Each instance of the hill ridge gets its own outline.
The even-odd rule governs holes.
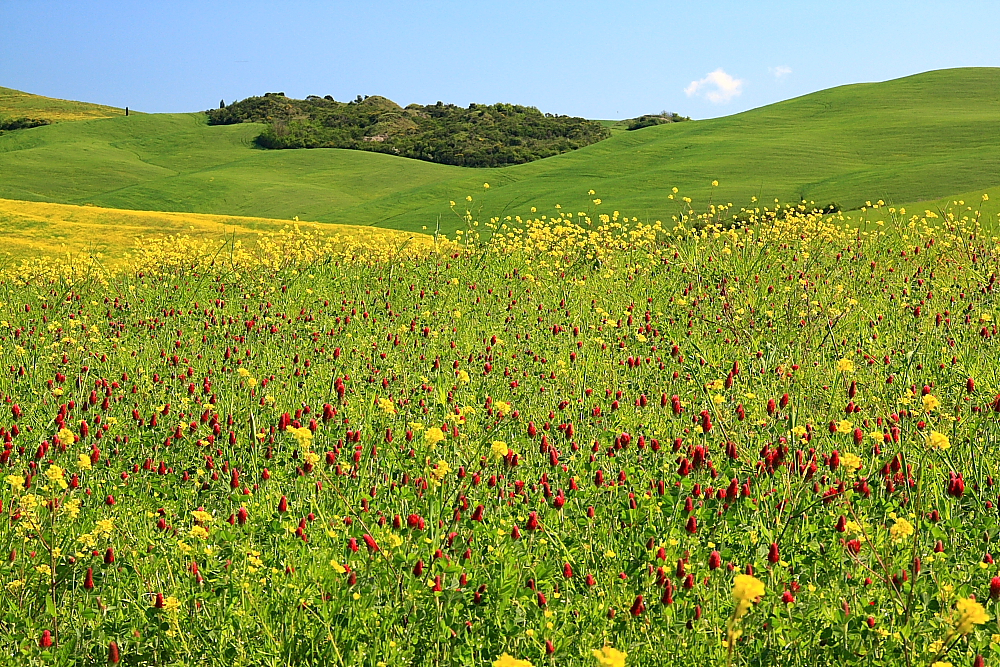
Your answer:
[[[63,124],[23,131],[30,141],[17,140],[14,132],[0,138],[0,197],[96,204],[119,208],[186,211],[376,225],[413,230],[434,229],[440,219],[445,232],[460,225],[447,203],[470,194],[493,210],[587,204],[589,189],[615,207],[651,218],[668,218],[679,204],[666,197],[673,185],[695,200],[747,204],[753,196],[791,201],[805,198],[823,205],[835,201],[848,210],[874,198],[901,204],[1000,186],[1000,68],[962,68],[927,72],[884,82],[842,85],[721,118],[662,125],[624,133],[565,154],[515,166],[493,169],[464,168],[348,150],[262,151],[247,147],[263,126],[252,124],[209,127],[203,114],[157,114],[101,119],[81,124]]]

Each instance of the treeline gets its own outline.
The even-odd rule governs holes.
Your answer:
[[[466,108],[440,102],[427,106],[412,104],[404,108],[386,98],[378,96],[361,97],[349,102],[339,102],[330,97],[310,96],[303,100],[288,98],[282,93],[269,93],[261,97],[251,97],[207,112],[210,125],[221,125],[248,122],[264,123],[265,127],[255,140],[259,147],[271,149],[309,148],[344,148],[379,152],[444,164],[472,167],[494,167],[524,163],[568,152],[600,141],[610,136],[610,131],[598,123],[583,118],[544,114],[536,108],[510,104],[470,105]]]

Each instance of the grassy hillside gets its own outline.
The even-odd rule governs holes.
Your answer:
[[[375,225],[414,230],[433,226],[440,215],[446,231],[453,224],[447,201],[483,192],[482,183],[490,182],[486,205],[493,210],[523,210],[526,206],[581,205],[592,188],[611,206],[651,219],[670,215],[674,203],[666,198],[671,186],[696,199],[747,203],[753,195],[786,201],[804,198],[823,204],[834,201],[849,209],[878,198],[891,202],[919,202],[1000,185],[1000,68],[969,68],[931,72],[887,82],[839,87],[724,118],[665,125],[624,133],[574,152],[523,165],[486,170],[444,166],[389,156],[334,149],[263,151],[250,147],[260,125],[209,127],[201,114],[119,117],[19,131],[0,137],[0,196],[137,209],[188,211]]]
[[[56,122],[110,117],[123,115],[125,110],[102,105],[51,98],[32,94],[8,88],[0,87],[0,118],[32,118]]]

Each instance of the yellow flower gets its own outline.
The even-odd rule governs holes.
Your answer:
[[[39,565],[35,567],[35,571],[42,576],[47,577],[51,576],[51,570],[49,565],[43,565]]]
[[[861,468],[862,464],[860,457],[853,453],[847,452],[840,456],[841,465],[853,472]]]
[[[936,409],[941,405],[940,400],[932,394],[925,394],[922,399],[922,403],[923,407],[926,412],[931,412]]]
[[[209,534],[207,530],[203,527],[199,525],[195,525],[191,530],[190,535],[195,538],[206,539]]]
[[[82,470],[87,470],[91,469],[92,465],[91,460],[89,455],[82,453],[78,455],[78,467]]]
[[[431,447],[435,447],[437,443],[443,441],[445,437],[443,432],[439,427],[434,427],[426,430],[424,434],[424,442]]]
[[[102,519],[97,522],[94,532],[101,534],[105,536],[109,536],[113,532],[114,528],[114,524],[113,520],[109,519]]]
[[[601,667],[625,667],[627,654],[611,646],[605,646],[599,650],[592,650],[592,654],[595,658]]]
[[[740,618],[748,611],[753,601],[762,596],[765,592],[765,586],[761,581],[750,575],[740,574],[734,578],[733,595],[737,604],[734,614],[735,618]]]
[[[953,664],[949,662],[943,661],[936,661],[930,666],[933,667],[953,667]]]
[[[972,598],[964,598],[957,601],[956,606],[959,616],[955,628],[955,632],[961,635],[967,634],[973,630],[976,625],[984,624],[991,619],[981,604]]]
[[[837,368],[838,372],[850,373],[854,372],[855,368],[854,362],[850,359],[846,358],[843,358],[838,361]]]
[[[163,611],[170,613],[175,612],[179,609],[181,605],[179,600],[173,596],[168,596],[164,601]]]
[[[72,518],[77,518],[80,513],[81,500],[75,497],[68,500],[63,507],[63,510]]]
[[[314,466],[320,461],[320,456],[314,452],[310,451],[304,453],[303,457],[306,463],[310,465]]]
[[[306,448],[312,443],[313,435],[309,428],[305,427],[301,427],[299,428],[289,428],[286,430],[294,436],[299,447]]]
[[[334,559],[330,561],[330,565],[337,574],[343,574],[346,572],[346,568],[345,568]]]
[[[5,481],[11,486],[12,490],[17,491],[23,489],[25,481],[25,477],[18,475],[7,475]]]
[[[492,667],[534,667],[529,661],[517,659],[505,652],[496,660],[492,663]]]
[[[394,415],[398,414],[396,408],[392,400],[387,398],[379,398],[378,403],[379,407],[387,414]]]
[[[494,410],[501,416],[504,416],[509,413],[511,409],[511,405],[503,401],[496,401],[493,405]]]
[[[70,430],[66,428],[63,428],[58,431],[57,435],[59,442],[67,446],[75,442],[75,434]]]
[[[914,534],[914,526],[905,519],[897,519],[889,531],[891,536],[894,541],[899,541]]]
[[[765,586],[761,581],[750,575],[742,574],[735,576],[733,592],[734,598],[738,601],[751,600],[761,597],[765,592]]]
[[[837,423],[837,432],[841,434],[846,434],[851,433],[853,427],[853,423],[847,420],[843,420]]]
[[[451,470],[449,464],[443,460],[439,460],[435,467],[430,472],[431,477],[439,481],[443,479]]]
[[[464,370],[460,370],[458,373],[458,378],[461,384],[468,384],[471,380],[470,376],[468,372]]]
[[[718,180],[713,180],[712,182],[712,186],[715,187],[717,187],[719,184]]]
[[[928,437],[927,443],[930,448],[936,450],[945,450],[950,448],[950,439],[945,435],[936,431],[932,431]]]
[[[68,484],[65,479],[64,469],[56,465],[52,465],[46,470],[45,474],[48,480],[53,484],[63,489],[68,489]]]
[[[489,183],[484,183],[483,186],[484,189],[489,189],[490,187]]]
[[[498,458],[502,458],[506,456],[510,452],[509,448],[505,442],[499,441],[493,441],[491,447],[491,451],[494,457]]]
[[[207,512],[198,510],[192,512],[192,515],[196,521],[200,524],[207,523],[211,522],[213,518],[211,514]]]

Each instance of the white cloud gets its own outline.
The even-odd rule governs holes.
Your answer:
[[[738,96],[742,93],[743,80],[734,78],[720,68],[710,73],[703,79],[691,82],[684,90],[687,96],[702,95],[711,102],[718,104],[725,103]]]
[[[787,66],[769,67],[769,72],[777,79],[781,79],[791,74],[793,70]]]

